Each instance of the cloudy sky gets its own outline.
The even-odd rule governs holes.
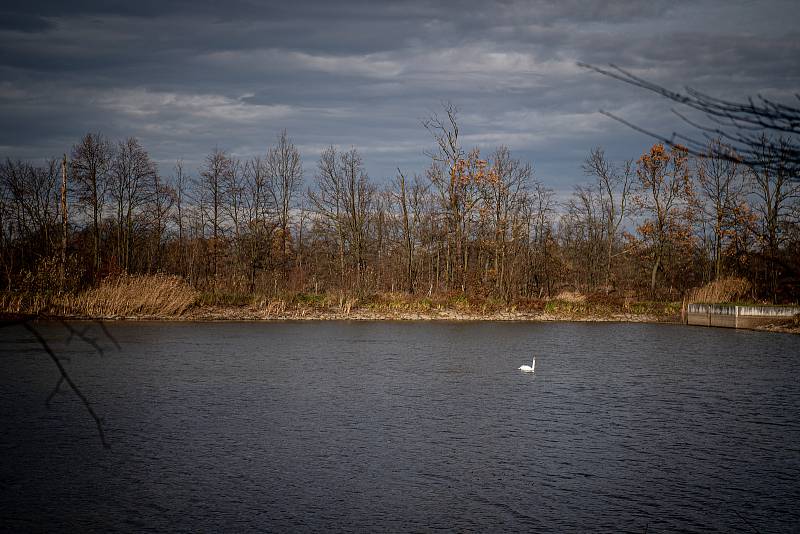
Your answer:
[[[655,96],[577,67],[578,61],[601,65],[614,63],[674,90],[689,85],[717,96],[739,99],[758,94],[789,101],[800,88],[800,1],[680,1],[435,1],[385,2],[352,0],[259,2],[252,0],[217,2],[206,0],[24,1],[0,10],[0,156],[39,160],[60,155],[88,131],[98,131],[112,139],[136,135],[167,175],[177,157],[193,172],[209,151],[218,146],[242,158],[264,152],[284,127],[302,151],[306,178],[312,178],[319,152],[329,144],[360,149],[371,177],[384,181],[398,166],[410,173],[423,171],[432,140],[420,122],[449,100],[458,107],[464,144],[488,150],[505,143],[516,157],[533,162],[537,179],[562,192],[583,180],[580,163],[593,146],[603,146],[613,159],[638,157],[651,140],[597,113],[601,108],[658,131],[688,130],[670,114],[670,105]]]

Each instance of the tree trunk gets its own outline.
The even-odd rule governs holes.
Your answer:
[[[61,259],[61,270],[60,274],[61,278],[61,290],[63,291],[65,287],[66,275],[66,260],[68,233],[67,193],[67,161],[66,154],[64,154],[62,162],[61,204],[62,222],[63,230],[62,234]]]
[[[654,264],[651,271],[651,279],[650,290],[651,296],[655,296],[655,289],[657,273],[659,267],[661,262],[661,254],[659,253],[656,257]]]

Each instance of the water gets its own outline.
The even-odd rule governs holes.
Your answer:
[[[800,336],[666,325],[549,323],[319,323],[120,323],[107,326],[122,349],[117,350],[96,324],[76,322],[106,350],[102,357],[56,323],[38,325],[103,419],[112,449],[103,450],[92,421],[73,393],[57,394],[49,410],[43,405],[59,375],[28,332],[18,327],[0,328],[0,530],[69,531],[584,531],[645,532],[706,531],[788,532],[800,529]],[[537,354],[534,376],[516,369]]]

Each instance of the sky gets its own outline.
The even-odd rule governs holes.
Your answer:
[[[406,174],[423,173],[435,143],[421,122],[450,102],[458,108],[460,130],[465,148],[476,146],[486,155],[502,144],[510,148],[514,157],[532,163],[536,179],[559,192],[586,180],[580,165],[593,147],[603,147],[612,161],[636,158],[654,141],[599,113],[601,108],[658,133],[692,132],[672,113],[671,104],[650,93],[581,68],[578,61],[603,66],[612,63],[676,91],[687,85],[719,97],[741,100],[758,94],[789,103],[800,90],[800,2],[792,1],[537,1],[285,1],[281,2],[182,0],[22,1],[0,9],[0,156],[41,161],[64,154],[89,130],[115,140],[136,136],[168,176],[179,157],[188,171],[195,174],[207,154],[218,147],[241,159],[264,153],[284,128],[301,151],[306,183],[311,184],[320,152],[329,145],[360,150],[370,177],[383,183],[401,168]]]

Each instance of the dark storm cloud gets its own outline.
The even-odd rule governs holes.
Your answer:
[[[51,22],[35,14],[20,12],[16,12],[0,11],[0,31],[7,30],[26,33],[42,32],[50,29],[54,26]]]
[[[763,92],[781,98],[796,92],[800,75],[796,3],[624,1],[372,2],[366,1],[240,2],[188,2],[29,2],[4,10],[0,27],[0,156],[41,158],[63,153],[86,131],[99,130],[110,137],[137,136],[167,170],[178,156],[195,166],[214,145],[244,157],[262,151],[284,127],[302,148],[309,176],[319,151],[329,144],[359,147],[374,178],[385,178],[398,166],[421,172],[425,163],[423,152],[432,142],[419,121],[449,99],[459,105],[465,142],[487,149],[506,143],[520,157],[533,160],[539,178],[556,188],[567,189],[581,178],[580,161],[592,146],[604,145],[615,158],[634,158],[651,141],[596,113],[602,107],[643,125],[668,132],[680,126],[666,104],[654,97],[578,68],[575,62],[616,63],[675,89],[688,84],[710,93],[735,98]]]

